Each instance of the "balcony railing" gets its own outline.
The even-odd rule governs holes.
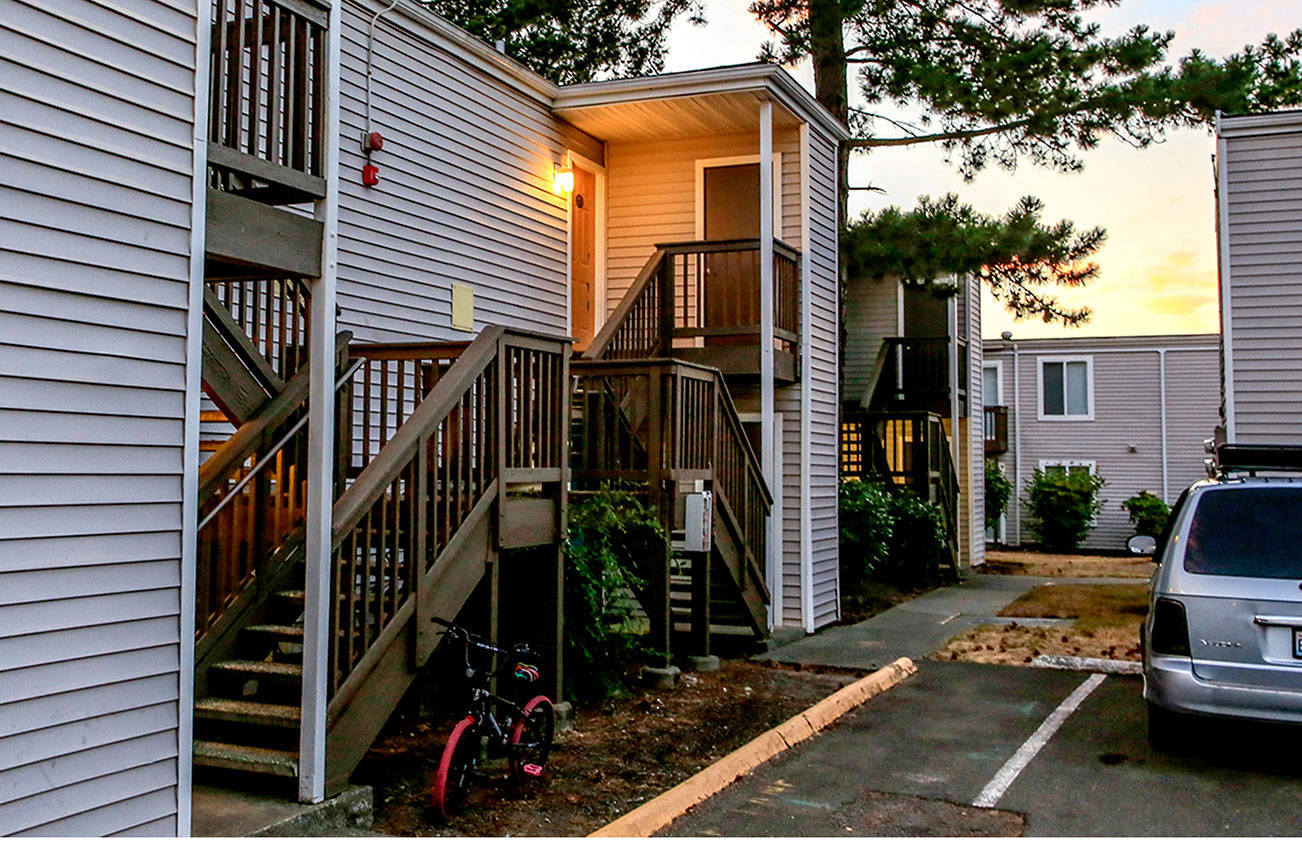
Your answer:
[[[700,362],[730,373],[757,373],[760,332],[761,267],[759,239],[661,243],[609,321],[585,352],[586,359],[634,359],[673,356]],[[773,332],[776,378],[790,380],[796,377],[795,362],[799,355],[801,315],[800,252],[775,239],[773,243]]]
[[[322,0],[216,0],[212,5],[209,132],[209,186],[273,204],[307,201],[324,196],[326,41],[330,5]]]
[[[884,339],[877,365],[876,384],[871,402],[874,409],[928,410],[948,415],[952,390],[957,392],[960,416],[965,416],[967,411],[966,375],[968,366],[966,341],[955,340],[957,382],[951,382],[950,338],[945,336],[930,337],[894,337]]]
[[[984,434],[985,444],[984,451],[987,456],[1002,454],[1008,450],[1008,408],[1004,406],[984,406]]]

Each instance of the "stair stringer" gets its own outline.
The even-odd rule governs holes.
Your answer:
[[[759,639],[767,635],[767,593],[762,589],[763,575],[756,575],[740,543],[742,537],[737,531],[730,510],[725,503],[717,502],[714,507],[715,511],[714,531],[712,535],[713,548],[718,562],[725,567],[729,581],[725,583],[734,593],[734,599],[741,604],[749,618],[749,625]]]
[[[416,593],[406,602],[331,701],[327,711],[326,758],[326,793],[340,792],[442,638],[442,628],[433,628],[432,617],[453,621],[486,574],[488,564],[495,555],[492,530],[498,487],[496,482],[488,488],[419,583]]]

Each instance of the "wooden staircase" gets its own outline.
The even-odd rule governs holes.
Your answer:
[[[327,790],[341,788],[435,647],[441,635],[431,618],[455,619],[480,584],[497,582],[501,554],[513,548],[558,544],[565,503],[568,347],[564,341],[490,327],[471,343],[352,344],[340,337],[333,551],[327,596],[330,610],[326,754]],[[222,770],[285,778],[298,777],[299,718],[303,692],[303,510],[306,465],[305,430],[294,430],[306,413],[306,367],[291,375],[215,452],[201,470],[201,587],[196,649],[195,766],[202,771]],[[528,606],[536,614],[533,641],[556,650],[552,682],[560,681],[559,561],[555,582],[537,581],[532,598],[502,604]],[[236,406],[227,384],[251,380],[256,370],[242,378],[205,379],[206,390],[218,406]],[[238,348],[230,348],[227,369],[243,358]]]
[[[666,654],[708,655],[712,635],[747,636],[756,641],[767,637],[767,589],[764,569],[766,521],[773,501],[731,401],[723,375],[716,370],[677,360],[652,359],[636,361],[576,361],[572,365],[576,387],[573,403],[575,438],[571,464],[574,489],[595,490],[604,485],[634,486],[654,506],[671,534],[671,544],[660,561],[644,565],[649,579],[639,599],[651,622],[653,646]],[[710,552],[687,552],[684,537],[687,495],[707,490],[711,495],[712,534]]]

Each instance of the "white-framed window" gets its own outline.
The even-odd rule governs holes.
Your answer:
[[[1039,358],[1038,363],[1038,418],[1042,421],[1088,421],[1093,419],[1093,380],[1092,357],[1061,357]]]
[[[982,401],[985,406],[997,406],[1003,404],[1002,395],[1002,376],[1003,372],[1002,359],[984,363],[982,368],[983,382]]]
[[[1039,469],[1042,473],[1049,474],[1059,473],[1070,476],[1077,475],[1092,476],[1096,474],[1096,462],[1089,460],[1065,459],[1045,459],[1038,462]]]

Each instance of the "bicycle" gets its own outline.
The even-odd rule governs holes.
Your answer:
[[[541,678],[538,667],[529,661],[535,654],[528,645],[521,643],[506,649],[484,642],[465,628],[435,617],[434,622],[446,628],[446,636],[464,646],[465,675],[471,686],[471,696],[466,714],[452,729],[431,782],[431,797],[434,808],[444,820],[450,820],[459,808],[468,790],[471,778],[477,775],[481,741],[486,737],[489,757],[507,756],[511,779],[517,786],[541,779],[550,750],[554,728],[554,707],[545,695],[535,695],[522,705],[490,690],[493,673],[509,678],[520,687],[526,687]],[[488,658],[487,667],[472,666],[471,651],[483,652]],[[501,670],[494,670],[493,663],[498,656],[505,656]],[[505,714],[500,719],[494,707],[504,708]]]

